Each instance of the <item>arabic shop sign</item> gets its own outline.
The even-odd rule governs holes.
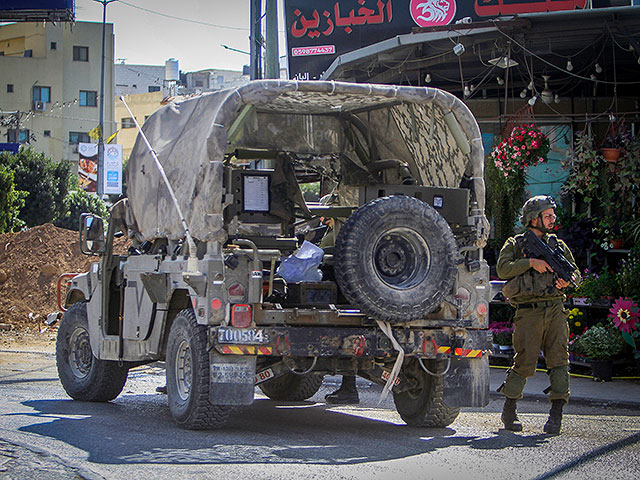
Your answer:
[[[474,22],[505,15],[583,9],[589,0],[336,0],[284,0],[290,77],[301,80],[318,79],[337,56],[398,35],[411,33],[412,28],[442,26],[454,23],[468,16]]]

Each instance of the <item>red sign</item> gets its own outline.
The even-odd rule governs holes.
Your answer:
[[[322,55],[335,53],[335,45],[327,45],[325,46],[299,47],[292,48],[292,56]]]
[[[456,13],[456,2],[453,0],[411,0],[410,7],[410,13],[415,23],[421,27],[429,27],[447,25],[452,21]]]

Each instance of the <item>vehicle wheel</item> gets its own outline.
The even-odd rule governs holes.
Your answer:
[[[440,304],[444,295],[451,291],[456,275],[457,245],[450,227],[441,215],[432,207],[416,198],[398,195],[376,199],[358,208],[347,220],[339,232],[335,247],[334,262],[336,279],[344,296],[364,313],[381,320],[396,323],[403,323],[422,318]]]
[[[58,332],[56,346],[56,360],[59,377],[64,389],[70,397],[76,400],[98,402],[104,402],[112,400],[118,396],[122,390],[127,379],[128,371],[128,366],[119,366],[118,362],[97,359],[93,354],[90,343],[86,305],[86,302],[79,302],[71,306],[65,313],[61,320]]]
[[[297,375],[289,372],[280,377],[266,381],[260,384],[259,387],[264,394],[271,399],[275,400],[296,401],[306,400],[316,394],[322,384],[324,376],[316,374]]]
[[[176,422],[185,428],[197,430],[214,428],[222,425],[227,419],[233,407],[210,404],[209,400],[210,380],[210,370],[209,355],[207,349],[207,328],[202,325],[198,325],[192,310],[188,309],[179,312],[173,322],[168,339],[166,357],[166,373],[168,402],[171,413]]]
[[[393,393],[394,402],[397,410],[401,417],[409,426],[418,427],[443,428],[454,422],[460,412],[459,408],[449,406],[444,403],[443,396],[444,377],[430,375],[421,368],[417,360],[412,359],[408,365],[403,368],[403,372],[407,379],[415,385],[412,389],[399,393]],[[433,360],[427,361],[423,360],[427,368],[434,373],[444,372],[445,362]]]

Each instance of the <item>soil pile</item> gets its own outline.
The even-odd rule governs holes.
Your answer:
[[[80,252],[79,237],[78,232],[56,227],[50,223],[15,233],[0,234],[0,322],[3,328],[27,332],[39,332],[44,325],[43,323],[49,313],[58,311],[56,290],[58,277],[64,273],[79,273],[88,271],[90,264],[97,261],[99,257],[87,257]],[[61,294],[64,301],[65,288]]]

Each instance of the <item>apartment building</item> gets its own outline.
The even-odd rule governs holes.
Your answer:
[[[102,23],[90,22],[62,23],[26,22],[0,26],[0,141],[27,143],[37,150],[50,156],[55,160],[66,160],[78,163],[77,142],[90,142],[89,131],[99,126],[100,80],[102,53]],[[106,23],[106,36],[104,102],[104,138],[115,132],[116,126],[113,116],[114,108],[114,86],[113,60],[114,46],[113,25]]]

